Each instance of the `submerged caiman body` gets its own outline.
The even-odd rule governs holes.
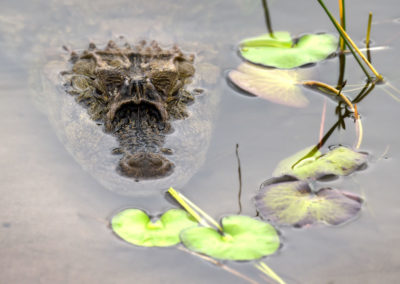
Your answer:
[[[106,132],[116,137],[119,145],[113,150],[113,154],[122,156],[116,169],[123,175],[139,180],[164,177],[172,173],[175,164],[165,156],[173,154],[173,150],[164,147],[165,136],[174,131],[171,125],[172,120],[183,119],[188,116],[186,105],[194,101],[194,95],[184,88],[189,83],[195,72],[193,55],[186,55],[176,46],[170,49],[163,49],[154,41],[148,45],[143,41],[134,47],[126,43],[120,48],[111,40],[104,49],[98,49],[94,44],[90,44],[88,49],[80,53],[72,52],[71,57],[72,69],[63,73],[67,92],[75,96],[77,102],[87,108],[90,118],[97,122]]]
[[[116,192],[129,195],[149,192],[174,186],[178,187],[184,185],[203,163],[211,135],[213,117],[217,101],[217,95],[210,94],[209,89],[215,87],[215,79],[219,75],[216,67],[206,62],[200,63],[196,62],[196,50],[193,54],[181,51],[177,46],[161,47],[154,41],[148,44],[143,41],[135,45],[110,43],[100,49],[91,43],[88,48],[78,52],[69,51],[64,60],[52,60],[46,66],[43,73],[39,101],[44,105],[58,135],[74,158],[105,187]],[[200,73],[195,70],[200,69]]]

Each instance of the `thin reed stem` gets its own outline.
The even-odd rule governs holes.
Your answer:
[[[345,10],[345,0],[338,0],[339,4],[340,22],[341,25],[344,30],[346,30]],[[340,41],[340,48],[342,52],[344,51],[345,47],[345,43],[343,38],[341,36]]]
[[[370,42],[371,24],[372,26],[372,14],[370,11],[368,19],[367,31],[366,36],[366,47],[369,48]]]
[[[363,71],[371,82],[373,80],[357,56],[354,50],[356,50],[357,54],[363,59],[371,70],[376,76],[378,80],[383,80],[383,78],[373,67],[361,52],[340,25],[332,15],[329,11],[326,6],[323,2],[322,0],[318,0],[318,1],[327,14],[330,19],[339,33],[343,38],[346,44]]]
[[[366,41],[367,57],[368,61],[371,62],[370,44],[370,37],[372,21],[372,13],[370,12],[369,14],[368,21],[366,37]]]
[[[222,235],[223,231],[220,225],[216,221],[200,208],[192,202],[182,194],[178,192],[171,187],[170,187],[168,191],[175,200],[190,214],[202,225],[206,227],[213,227],[209,224],[211,224],[214,226],[219,230]],[[200,215],[196,213],[199,211]],[[202,217],[199,216],[202,215]],[[210,222],[208,223],[206,221]]]

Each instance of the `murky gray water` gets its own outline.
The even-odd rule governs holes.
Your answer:
[[[114,36],[123,34],[132,42],[144,38],[156,39],[163,43],[193,41],[210,44],[219,52],[221,71],[235,68],[241,61],[236,54],[235,46],[243,38],[266,32],[260,1],[104,1],[6,1],[0,3],[0,130],[1,134],[0,187],[0,283],[247,283],[233,275],[197,257],[175,248],[156,249],[140,248],[125,243],[114,236],[108,226],[109,217],[123,208],[135,206],[157,214],[173,206],[160,194],[139,197],[118,195],[106,189],[77,163],[58,138],[46,114],[37,108],[30,82],[33,70],[38,73],[45,60],[59,53],[63,44],[77,48],[85,47],[90,40],[103,43]],[[366,201],[358,219],[339,227],[317,227],[305,229],[281,228],[283,249],[264,261],[289,283],[397,283],[400,275],[399,215],[398,170],[400,166],[399,103],[385,92],[386,85],[381,85],[358,106],[363,118],[364,137],[361,149],[370,153],[372,157],[368,168],[349,177],[333,181],[332,185],[362,195]],[[220,97],[217,113],[213,122],[214,128],[205,162],[198,171],[180,190],[215,218],[238,211],[238,181],[235,145],[239,144],[243,183],[242,205],[244,214],[254,216],[255,210],[251,200],[260,184],[270,177],[279,160],[317,142],[322,108],[325,98],[315,93],[307,93],[311,103],[306,109],[294,109],[238,94],[222,79],[221,88],[216,88],[215,95]],[[391,47],[371,54],[374,65],[392,85],[400,89],[400,73],[398,69],[400,42],[400,27],[397,1],[357,1],[347,3],[348,30],[356,42],[361,44],[365,36],[368,11],[375,12],[371,35],[375,45]],[[335,31],[316,1],[270,1],[273,26],[276,30],[288,30],[297,35],[308,32]],[[332,84],[336,83],[338,72],[338,59],[330,59],[313,68],[317,79]],[[354,128],[349,121],[347,131],[335,132],[326,144],[353,145],[356,138]],[[359,84],[363,75],[352,59],[348,56],[346,74],[349,84]],[[262,278],[251,262],[227,264],[262,283]],[[334,103],[328,101],[326,128],[335,123]]]

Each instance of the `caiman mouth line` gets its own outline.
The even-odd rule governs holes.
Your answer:
[[[154,102],[146,99],[140,99],[130,98],[121,101],[111,106],[111,108],[107,116],[107,121],[104,129],[108,132],[114,132],[119,129],[118,124],[121,128],[124,124],[133,123],[136,121],[140,123],[135,123],[136,127],[141,127],[141,122],[147,120],[148,124],[155,123],[162,125],[167,125],[166,121],[168,120],[168,114],[162,104],[158,102]],[[165,129],[159,129],[160,131]]]

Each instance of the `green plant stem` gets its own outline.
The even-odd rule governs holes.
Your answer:
[[[339,55],[339,64],[340,62],[339,77],[337,87],[339,89],[343,87],[344,75],[345,71],[346,59],[344,52],[345,48],[345,44],[344,40],[341,36],[340,39],[340,49],[341,51]],[[345,31],[346,29],[346,21],[345,4],[345,0],[338,0],[339,4],[339,8],[341,25],[342,26]]]
[[[332,134],[341,123],[341,120],[338,120],[328,131],[324,136],[319,142],[316,146],[315,146],[305,155],[292,165],[292,169],[296,167],[299,163],[306,159],[310,157],[313,157],[316,152],[323,146]]]
[[[360,67],[366,75],[368,79],[368,80],[372,81],[372,79],[371,77],[365,68],[362,64],[360,60],[357,56],[355,52],[352,47],[352,46],[349,42],[349,38],[342,28],[338,23],[336,20],[329,11],[326,6],[323,2],[322,0],[318,0],[318,1],[327,14],[333,24],[337,30],[339,34],[340,34],[351,52],[353,56],[356,60],[360,66]],[[378,74],[377,79],[379,75],[380,77],[382,77]],[[362,54],[360,51],[359,54]],[[362,56],[362,57],[366,58],[363,56]]]
[[[183,199],[192,207],[202,215],[204,219],[205,219],[214,226],[221,232],[219,233],[223,233],[223,229],[222,228],[218,223],[217,221],[216,221],[204,211],[199,207],[192,202],[184,196],[181,194],[180,194]]]
[[[267,4],[267,0],[262,0],[263,7],[264,11],[265,20],[266,24],[270,37],[274,38],[274,36],[270,19],[268,6]]]
[[[350,37],[346,32],[337,22],[335,18],[331,15],[331,19],[339,31],[342,36],[344,37],[346,44],[349,48],[353,47],[354,49],[362,59],[367,65],[374,74],[379,81],[383,80],[383,79],[382,75],[379,74],[368,60],[359,49]],[[321,3],[322,3],[322,0],[317,0]],[[326,8],[327,13],[329,13],[330,14],[328,10]]]
[[[345,0],[338,0],[339,2],[340,19],[341,23],[340,23],[343,29],[346,30],[345,10]],[[342,52],[344,51],[345,47],[345,43],[343,37],[341,37],[340,40],[340,48]]]
[[[367,31],[366,38],[366,47],[369,48],[370,40],[371,27],[372,21],[372,14],[370,11],[368,19]]]
[[[182,197],[181,194],[176,191],[171,187],[170,187],[168,191],[168,192],[179,204],[203,226],[210,227],[192,208],[188,205]]]
[[[303,84],[303,85],[312,87],[316,86],[327,90],[328,91],[333,93],[341,98],[350,108],[354,113],[354,107],[350,100],[337,89],[327,84],[321,82],[315,81],[305,81],[301,83]]]
[[[211,224],[217,228],[220,232],[220,233],[224,233],[220,225],[211,217],[200,208],[192,202],[182,194],[178,192],[171,187],[168,190],[172,197],[174,197],[179,204],[190,214],[202,225],[206,227],[212,227],[206,222],[202,219],[205,219]],[[196,212],[196,211],[200,213],[202,216],[204,218],[201,218]]]
[[[372,13],[370,12],[369,14],[368,21],[366,37],[366,41],[367,57],[368,61],[371,62],[371,57],[370,48],[370,37],[372,21]]]
[[[352,101],[353,104],[361,102],[366,96],[370,94],[375,87],[375,82],[367,82],[367,83],[363,89]],[[371,85],[371,86],[368,85],[372,84]]]

